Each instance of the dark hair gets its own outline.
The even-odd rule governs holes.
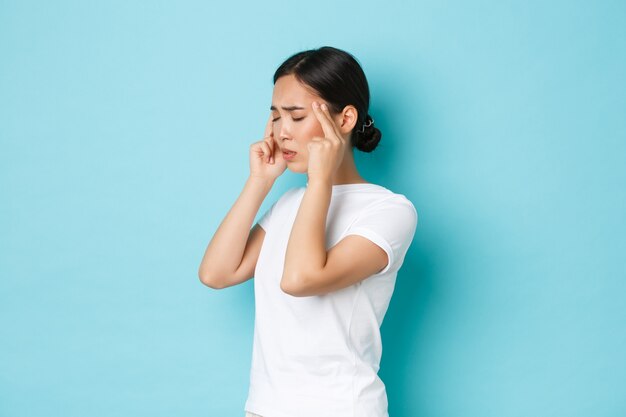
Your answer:
[[[281,76],[293,74],[298,81],[312,89],[318,95],[329,103],[331,112],[340,113],[346,105],[352,105],[357,109],[358,119],[350,137],[351,146],[365,152],[370,152],[374,150],[380,141],[382,135],[379,129],[373,125],[373,121],[368,112],[370,98],[368,84],[364,72],[355,57],[345,51],[329,46],[325,46],[315,49],[299,52],[291,56],[280,65],[273,76],[274,85]]]

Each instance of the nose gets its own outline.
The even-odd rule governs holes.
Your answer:
[[[280,123],[279,132],[279,137],[281,141],[287,140],[291,139],[291,135],[288,126],[284,123]]]

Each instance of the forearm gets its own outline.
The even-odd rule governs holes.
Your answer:
[[[305,280],[320,270],[325,266],[327,258],[326,243],[326,221],[332,193],[332,185],[328,182],[310,183],[306,189],[292,228],[287,247],[284,268],[281,285],[284,288],[303,286]]]
[[[241,193],[215,232],[204,254],[199,270],[199,276],[210,281],[210,277],[231,275],[240,266],[253,221],[263,201],[271,189],[273,182],[249,176]]]

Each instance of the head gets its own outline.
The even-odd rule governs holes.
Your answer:
[[[373,125],[372,118],[368,113],[370,96],[368,84],[364,72],[355,58],[347,52],[331,47],[326,46],[318,49],[304,51],[294,54],[279,66],[273,77],[274,87],[272,102],[273,134],[280,148],[298,152],[288,165],[293,171],[306,172],[306,163],[308,159],[307,143],[315,136],[324,136],[322,128],[311,108],[312,102],[326,103],[330,112],[345,138],[350,144],[350,150],[356,148],[367,153],[374,150],[381,138],[381,131]]]

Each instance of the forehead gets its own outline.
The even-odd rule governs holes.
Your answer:
[[[302,84],[291,74],[279,78],[275,83],[272,96],[272,105],[277,107],[281,106],[304,105],[309,104],[314,100],[320,100],[320,97]]]

